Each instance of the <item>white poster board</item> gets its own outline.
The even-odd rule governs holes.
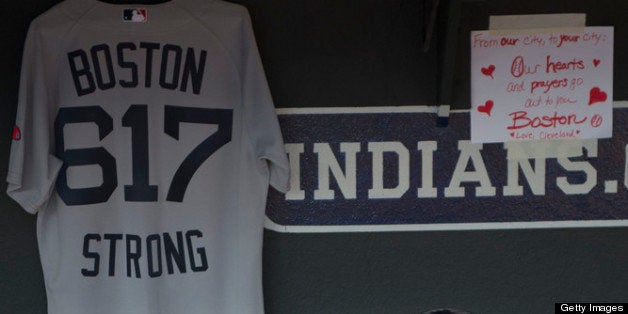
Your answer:
[[[475,143],[565,139],[609,138],[612,133],[612,111],[613,27],[581,27],[577,28],[555,28],[516,30],[475,31],[471,33],[471,141]]]

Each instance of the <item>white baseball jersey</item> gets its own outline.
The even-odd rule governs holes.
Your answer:
[[[221,1],[177,0],[146,6],[108,4],[94,0],[66,0],[35,19],[31,24],[24,51],[16,127],[10,157],[8,194],[30,213],[37,213],[38,241],[50,313],[152,313],[263,313],[261,262],[264,213],[268,184],[286,192],[289,179],[287,158],[246,8]]]

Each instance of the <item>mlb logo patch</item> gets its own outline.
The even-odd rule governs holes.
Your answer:
[[[123,14],[123,20],[126,22],[146,22],[147,18],[147,14],[146,9],[139,8],[136,8],[132,9],[124,9]]]

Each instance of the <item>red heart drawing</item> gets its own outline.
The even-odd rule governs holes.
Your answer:
[[[495,69],[495,66],[493,65],[491,65],[487,68],[481,68],[482,75],[483,74],[487,76],[491,76],[489,77],[493,78],[493,75],[492,75]]]
[[[581,131],[580,130],[576,130],[576,134],[580,134]]]
[[[512,137],[516,136],[515,135],[515,132],[511,132],[510,135]]]
[[[593,63],[596,68],[599,64],[600,62],[600,61],[599,59],[593,59]]]
[[[477,108],[478,112],[482,113],[486,113],[489,117],[491,114],[492,109],[494,105],[494,104],[492,100],[487,100],[484,105],[480,106]]]
[[[588,104],[591,105],[598,102],[602,102],[606,101],[607,97],[607,96],[606,92],[602,91],[601,91],[599,87],[595,87],[590,90],[590,99]]]

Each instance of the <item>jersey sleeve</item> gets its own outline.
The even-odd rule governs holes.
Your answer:
[[[289,165],[277,117],[259,54],[248,12],[245,11],[243,30],[243,87],[244,129],[258,160],[264,163],[270,174],[269,183],[277,190],[285,193],[289,188]]]
[[[21,71],[17,111],[9,161],[7,179],[8,185],[7,194],[16,201],[28,212],[33,214],[45,207],[52,192],[57,174],[63,163],[52,154],[52,124],[50,120],[52,106],[48,100],[49,96],[45,74],[47,65],[43,57],[47,52],[43,46],[43,40],[34,21],[29,29],[24,48]]]

